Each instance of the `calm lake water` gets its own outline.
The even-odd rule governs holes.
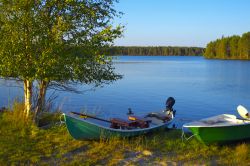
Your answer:
[[[157,111],[164,109],[166,100],[170,95],[176,99],[174,107],[177,110],[176,121],[177,126],[180,127],[184,123],[203,118],[224,113],[237,114],[236,108],[240,103],[250,109],[250,61],[212,60],[207,60],[202,57],[185,57],[181,56],[177,57],[170,56],[166,57],[160,56],[155,57],[137,56],[120,56],[115,61],[116,71],[125,77],[110,85],[106,85],[102,88],[98,88],[94,91],[87,91],[83,94],[76,94],[64,92],[58,92],[58,97],[54,105],[62,108],[64,112],[73,111],[78,111],[85,109],[96,113],[105,118],[114,117],[123,117],[127,112],[130,107],[138,116],[148,112]],[[16,96],[22,96],[22,89],[14,87],[16,84],[9,81],[2,81],[0,99],[0,106],[5,106],[12,102]],[[80,89],[86,87],[79,85]]]

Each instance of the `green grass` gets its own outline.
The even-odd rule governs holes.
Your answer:
[[[21,104],[14,104],[13,111],[7,112],[0,114],[0,161],[1,165],[87,165],[159,165],[163,164],[199,165],[203,164],[208,165],[250,165],[250,143],[240,143],[232,145],[227,145],[221,146],[213,145],[207,146],[200,143],[194,138],[188,141],[182,141],[181,136],[181,130],[160,131],[156,133],[128,139],[124,139],[112,138],[108,140],[88,141],[78,141],[73,139],[68,133],[65,125],[59,125],[54,123],[50,128],[46,129],[39,128],[33,124],[31,120],[26,120],[20,110],[24,109]],[[55,120],[59,118],[54,118],[54,114],[52,119],[47,113],[44,119]]]

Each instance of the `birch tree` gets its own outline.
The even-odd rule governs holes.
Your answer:
[[[34,81],[38,82],[39,90],[39,94],[36,112],[42,111],[45,103],[46,90],[49,86],[53,86],[57,88],[68,89],[71,85],[79,83],[88,84],[92,84],[98,86],[114,81],[122,77],[115,73],[112,61],[107,60],[100,50],[110,46],[116,38],[120,37],[122,33],[122,26],[112,27],[112,20],[120,15],[114,8],[115,0],[21,0],[23,1],[15,0],[10,1],[4,0],[0,0],[0,77],[7,79],[12,78],[23,81],[24,91],[25,110],[28,117],[32,104],[32,88]]]

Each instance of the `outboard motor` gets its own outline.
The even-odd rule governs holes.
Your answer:
[[[166,108],[165,112],[168,112],[169,111],[173,113],[173,116],[175,116],[176,110],[173,110],[173,107],[175,103],[175,99],[173,97],[169,97],[166,101]]]
[[[161,120],[165,123],[167,121],[168,121],[172,120],[173,116],[174,118],[175,116],[176,111],[174,109],[173,111],[173,106],[175,103],[175,99],[173,97],[169,97],[166,102],[166,109],[165,109],[161,112],[152,112],[145,116],[145,118],[148,117],[155,117],[157,119]]]

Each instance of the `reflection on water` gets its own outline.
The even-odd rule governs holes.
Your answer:
[[[159,56],[155,57],[135,56],[122,56],[115,60],[115,64],[117,72],[123,74],[124,78],[110,85],[104,86],[104,88],[99,88],[94,91],[88,91],[83,94],[75,94],[64,92],[60,92],[56,104],[61,105],[64,111],[79,111],[83,109],[94,111],[106,118],[113,116],[121,117],[125,115],[129,107],[138,115],[142,115],[147,112],[158,111],[164,109],[165,100],[171,95],[176,99],[176,103],[174,107],[177,111],[177,115],[176,120],[179,126],[185,122],[223,113],[237,114],[236,109],[237,105],[241,104],[250,109],[250,61],[244,61],[207,60],[202,57],[167,57]],[[6,82],[0,88],[1,92],[0,97],[0,106],[8,104],[16,96],[22,96],[22,89],[18,88],[10,88],[5,86]],[[88,88],[82,87],[79,85],[80,88]]]

